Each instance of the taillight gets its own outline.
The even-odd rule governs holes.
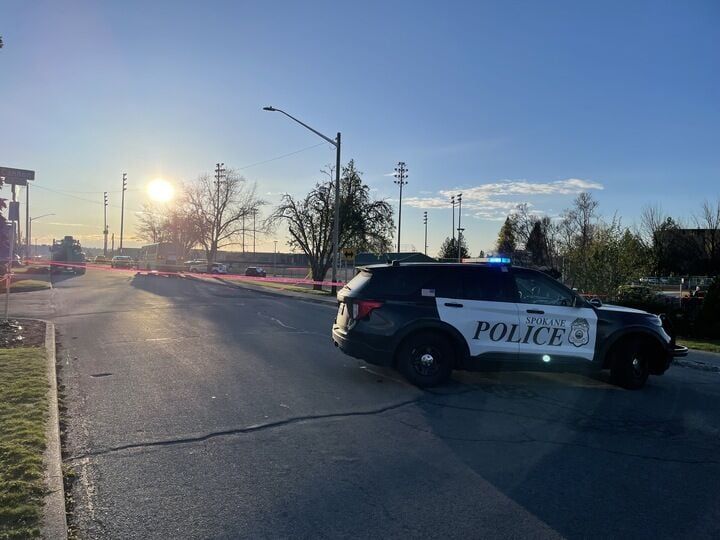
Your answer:
[[[359,320],[368,317],[373,310],[381,307],[383,303],[379,301],[369,300],[353,300],[352,305],[352,314],[354,320]]]

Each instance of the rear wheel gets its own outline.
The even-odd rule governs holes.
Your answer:
[[[624,388],[633,390],[642,388],[645,384],[648,378],[650,371],[650,357],[652,349],[644,344],[641,340],[627,340],[619,346],[614,356],[614,360],[611,369],[611,375],[614,383]]]
[[[452,372],[454,359],[453,350],[451,345],[446,338],[434,332],[415,334],[407,339],[400,347],[397,354],[397,369],[413,384],[420,387],[432,387],[441,384],[447,380]]]

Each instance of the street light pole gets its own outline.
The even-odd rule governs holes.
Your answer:
[[[425,211],[424,214],[424,221],[425,231],[424,250],[424,254],[427,255],[427,246],[428,248],[427,240],[428,218],[427,211]]]
[[[57,215],[53,213],[47,213],[49,214],[45,214],[35,217],[29,217],[28,219],[27,232],[28,238],[31,238],[32,226],[32,222],[35,220],[45,217],[47,217]],[[28,253],[28,259],[30,256],[29,251]]]
[[[462,193],[457,195],[458,207],[458,243],[457,247],[458,251],[458,262],[462,262],[462,254],[461,250],[462,232],[465,230],[461,226],[461,213]]]
[[[332,269],[332,279],[331,294],[336,295],[337,270],[339,253],[340,204],[340,188],[341,144],[341,133],[338,132],[335,140],[328,137],[296,118],[284,111],[267,105],[263,110],[273,112],[280,112],[292,120],[301,125],[334,146],[336,147],[335,188],[334,215]]]
[[[401,250],[400,246],[401,242],[401,222],[402,200],[403,185],[408,183],[404,180],[408,176],[405,162],[400,161],[395,169],[393,175],[398,179],[393,182],[400,185],[399,186],[400,191],[399,196],[398,219],[398,228],[397,251],[399,254]]]
[[[104,191],[104,231],[103,229],[104,242],[103,255],[107,257],[107,237],[108,233],[107,220],[108,193]]]
[[[123,173],[122,184],[121,209],[120,237],[119,242],[119,254],[122,255],[123,253],[123,241],[124,219],[124,200],[125,192],[127,189],[127,173]]]
[[[455,239],[455,195],[451,196],[452,210],[452,224],[451,231],[453,243],[454,243]]]

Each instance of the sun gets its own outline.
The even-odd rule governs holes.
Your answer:
[[[169,202],[174,196],[174,186],[164,179],[155,179],[150,182],[147,187],[147,192],[151,200],[158,202]]]

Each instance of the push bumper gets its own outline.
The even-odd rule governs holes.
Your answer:
[[[332,332],[332,341],[342,352],[348,355],[362,360],[371,364],[383,366],[392,366],[392,354],[382,349],[371,346],[366,341],[355,336],[351,336],[338,325],[334,325]]]
[[[672,350],[672,357],[674,358],[683,357],[687,356],[688,352],[688,348],[687,347],[678,345],[674,345],[674,346]]]

